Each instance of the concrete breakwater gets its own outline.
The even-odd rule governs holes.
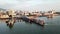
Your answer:
[[[34,19],[34,18],[31,19],[25,16],[24,15],[21,19],[24,21],[32,23],[35,23],[39,25],[44,26],[44,24],[45,24],[43,20]]]

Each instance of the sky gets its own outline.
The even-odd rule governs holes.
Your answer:
[[[59,10],[60,8],[60,0],[0,0],[0,8],[9,9],[22,10],[27,10],[31,11],[32,10],[45,11],[54,9],[55,10]]]

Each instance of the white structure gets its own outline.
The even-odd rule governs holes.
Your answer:
[[[13,17],[17,16],[16,15],[15,11],[11,10],[7,12],[9,13],[8,14],[12,16]]]

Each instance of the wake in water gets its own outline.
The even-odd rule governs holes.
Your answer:
[[[60,24],[44,24],[47,25],[60,25]]]
[[[44,24],[47,25],[49,24]]]

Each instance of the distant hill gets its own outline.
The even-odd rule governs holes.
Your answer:
[[[0,12],[1,10],[6,11],[6,9],[4,9],[0,8]]]

